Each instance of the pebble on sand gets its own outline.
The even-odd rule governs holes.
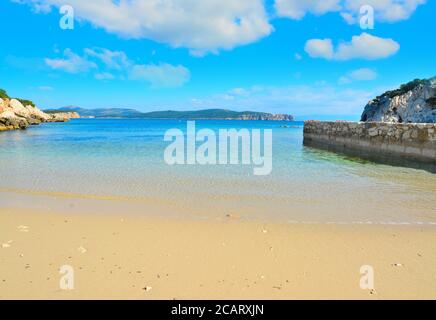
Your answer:
[[[29,227],[27,226],[21,225],[16,228],[21,232],[29,232]]]
[[[7,241],[7,242],[2,244],[2,248],[7,248],[11,247],[11,245],[13,241],[11,240]]]
[[[146,292],[148,292],[152,290],[152,287],[150,286],[146,286],[142,289]]]
[[[82,246],[78,248],[78,251],[83,254],[87,252],[87,249]]]

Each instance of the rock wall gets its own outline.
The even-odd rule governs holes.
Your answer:
[[[0,131],[14,130],[19,129],[25,129],[31,125],[36,125],[45,122],[65,122],[72,118],[76,118],[81,117],[76,113],[64,113],[48,114],[33,106],[29,105],[25,106],[19,101],[15,99],[0,99]]]
[[[372,122],[332,122],[306,121],[304,128],[304,144],[307,146],[313,146],[348,153],[359,156],[363,154],[380,156],[386,158],[391,158],[404,159],[436,165],[436,123],[424,124],[407,124]]]

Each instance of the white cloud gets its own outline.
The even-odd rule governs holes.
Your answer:
[[[376,21],[387,22],[394,22],[408,19],[412,15],[419,5],[425,4],[426,0],[327,0],[323,1],[317,0],[275,0],[275,7],[278,15],[282,17],[288,17],[292,19],[301,19],[307,14],[321,15],[331,12],[339,12],[344,19],[349,23],[355,23],[359,21],[359,16],[360,8],[365,5],[371,5],[374,9]]]
[[[182,65],[174,66],[166,63],[162,63],[157,65],[153,64],[145,65],[134,65],[130,71],[129,78],[135,80],[144,80],[149,82],[154,87],[177,87],[181,86],[190,80],[190,71]]]
[[[358,58],[372,60],[385,58],[390,56],[396,53],[400,49],[400,45],[392,39],[387,39],[374,36],[367,33],[363,33],[359,36],[353,36],[351,42],[347,43],[340,43],[335,54],[335,58],[339,60],[346,60]]]
[[[129,79],[148,82],[154,87],[179,87],[186,83],[190,80],[190,70],[181,65],[172,65],[168,63],[150,64],[138,64],[133,61],[122,51],[114,51],[104,48],[84,48],[82,57],[69,49],[64,50],[64,59],[45,59],[46,64],[52,68],[70,73],[87,73],[92,70],[95,70],[94,78],[98,80]]]
[[[86,48],[84,51],[88,56],[96,58],[100,60],[110,69],[120,70],[126,67],[130,64],[129,60],[124,52],[120,51],[113,51],[103,48]]]
[[[220,93],[207,97],[196,97],[187,102],[183,102],[182,109],[188,106],[192,108],[228,108],[241,111],[248,110],[278,113],[284,113],[296,115],[297,119],[303,117],[315,115],[323,116],[334,115],[340,115],[359,116],[367,102],[377,95],[381,90],[369,91],[354,89],[331,86],[324,81],[321,81],[314,85],[274,86],[256,86],[245,88],[237,88],[237,91],[243,90],[245,95],[234,94],[235,89]]]
[[[319,58],[332,59],[334,54],[333,44],[331,39],[311,39],[306,42],[304,50],[308,53],[310,57],[315,58]]]
[[[230,94],[235,95],[247,95],[248,93],[248,91],[243,88],[234,88],[229,91]]]
[[[350,73],[350,77],[355,80],[364,81],[373,80],[377,78],[377,72],[374,71],[374,70],[367,68],[362,68],[360,69],[355,70],[351,72]]]
[[[94,77],[98,80],[112,80],[116,78],[112,73],[104,72],[100,73],[96,73]]]
[[[344,42],[339,44],[336,49],[333,46],[331,39],[311,39],[306,42],[305,50],[312,58],[319,58],[341,60],[360,59],[373,60],[386,58],[396,53],[400,49],[400,45],[392,39],[387,39],[374,36],[367,33],[362,33],[361,35],[353,36],[351,42]]]
[[[11,0],[11,2],[21,4],[31,3],[32,4],[32,8],[35,13],[47,13],[51,11],[51,7],[50,4],[46,3],[45,1],[25,0]]]
[[[46,58],[45,61],[46,64],[53,69],[60,70],[70,73],[77,73],[86,72],[92,69],[98,68],[96,64],[76,54],[69,49],[65,49],[63,53],[64,58],[56,59],[52,59]]]
[[[307,13],[311,13],[317,15],[321,15],[331,11],[339,11],[342,7],[338,4],[342,1],[338,0],[279,0],[275,0],[275,8],[279,16],[284,17],[289,17],[293,19],[300,19],[304,17]]]
[[[384,22],[394,22],[408,19],[415,11],[419,5],[425,4],[427,0],[345,0],[343,6],[342,15],[349,23],[354,22],[358,22],[360,8],[365,5],[373,6],[376,20]]]
[[[182,47],[189,48],[194,55],[203,55],[209,52],[217,52],[221,49],[229,50],[238,46],[254,42],[270,34],[273,28],[269,23],[263,0],[210,0],[206,1],[192,0],[136,0],[124,1],[102,0],[97,1],[81,0],[69,0],[68,4],[73,7],[76,19],[89,22],[96,26],[123,37],[140,39],[145,38],[170,45],[177,48]],[[65,4],[65,0],[20,0],[20,3],[26,3],[35,8],[42,5],[59,7]]]
[[[352,71],[343,76],[339,78],[339,84],[347,84],[352,82],[353,81],[368,81],[376,79],[378,76],[377,72],[371,69],[367,68],[361,68]]]
[[[296,60],[302,60],[302,58],[301,54],[297,53],[296,52],[294,56]]]

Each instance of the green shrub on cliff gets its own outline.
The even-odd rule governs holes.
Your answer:
[[[25,106],[30,105],[33,107],[35,107],[35,105],[33,101],[24,99],[16,98],[19,101]],[[3,99],[11,99],[10,97],[4,89],[0,89],[0,98]]]
[[[9,99],[9,97],[6,91],[2,89],[0,89],[0,98],[3,99]]]
[[[35,107],[35,103],[34,105],[33,101],[24,99],[16,98],[19,101],[25,106],[30,105],[33,107]]]
[[[433,108],[431,109],[435,109],[436,107],[436,96],[433,96],[426,100],[426,102]]]
[[[390,98],[404,94],[414,89],[418,86],[420,85],[424,85],[430,81],[426,79],[416,79],[414,80],[409,82],[405,84],[402,84],[399,89],[388,91],[382,96],[387,96]]]

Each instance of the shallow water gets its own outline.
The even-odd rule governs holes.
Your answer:
[[[186,121],[170,120],[118,120],[77,119],[67,123],[43,124],[24,131],[5,132],[0,135],[0,201],[9,206],[17,205],[20,201],[10,196],[11,192],[21,193],[64,194],[79,198],[85,196],[119,198],[128,203],[137,203],[153,201],[167,203],[203,218],[212,218],[230,214],[248,218],[275,219],[300,222],[330,222],[359,223],[366,222],[431,223],[436,222],[436,175],[421,170],[377,164],[303,146],[303,122],[286,123],[291,127],[283,128],[282,122],[242,121],[196,121],[197,128],[222,129],[228,128],[273,129],[273,169],[271,174],[266,176],[254,176],[252,166],[242,165],[183,165],[169,166],[164,161],[164,151],[169,143],[163,141],[164,132],[172,127],[186,130]]]

